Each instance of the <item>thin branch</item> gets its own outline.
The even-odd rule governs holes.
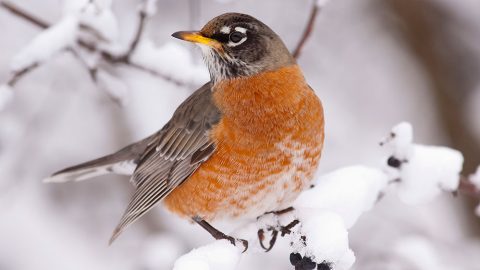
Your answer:
[[[97,66],[90,66],[81,56],[78,52],[71,48],[68,49],[68,50],[87,70],[91,79],[94,84],[97,84],[98,82],[97,77],[97,73],[98,69]]]
[[[313,0],[313,4],[311,10],[309,18],[306,25],[303,33],[293,53],[294,58],[298,59],[307,41],[310,37],[313,31],[314,24],[316,20],[317,16],[319,12],[319,7],[316,2],[316,0]]]
[[[81,23],[80,22],[79,27],[80,29],[86,32],[88,32],[97,39],[103,41],[108,41],[108,39],[103,36],[100,32],[88,25]]]
[[[101,50],[94,44],[88,42],[81,39],[77,39],[77,44],[81,47],[91,52],[98,52],[100,55],[102,60],[112,65],[119,64],[148,73],[179,86],[189,87],[192,86],[160,72],[133,62],[130,59],[132,54],[137,47],[140,39],[143,32],[147,16],[143,9],[139,14],[139,24],[137,30],[128,50],[125,54],[120,56],[114,55],[107,51]],[[11,12],[15,15],[43,29],[47,28],[51,25],[13,4],[6,1],[0,1],[0,6]],[[7,81],[8,85],[12,86],[21,78],[26,74],[40,65],[40,63],[35,63],[30,66],[12,75],[12,77]],[[93,69],[88,68],[91,79],[95,78]],[[69,51],[74,52],[70,48]],[[76,57],[80,57],[77,54]]]
[[[155,70],[135,63],[129,62],[119,62],[117,63],[123,64],[131,68],[132,68],[145,72],[169,82],[178,86],[187,87],[194,87],[194,85],[189,84],[179,80],[172,77],[159,72]]]
[[[41,19],[27,12],[21,8],[14,5],[8,2],[4,1],[0,1],[0,7],[2,7],[13,14],[23,19],[40,28],[45,29],[49,27],[49,24]],[[40,66],[40,63],[36,62],[18,71],[14,72],[8,80],[6,85],[13,87],[20,79],[33,70]]]
[[[139,13],[139,21],[138,25],[137,30],[128,50],[123,57],[124,57],[126,62],[130,62],[130,60],[131,56],[137,47],[139,43],[141,37],[144,31],[147,14],[142,9]]]
[[[8,85],[12,87],[25,75],[40,66],[40,63],[36,62],[18,71],[13,73],[11,77],[7,82]]]
[[[39,27],[44,29],[49,27],[49,24],[46,22],[18,7],[6,1],[0,1],[0,6],[4,8],[12,13],[17,16],[22,18]]]
[[[18,71],[13,73],[9,80],[7,81],[7,85],[11,86],[12,87],[25,75],[40,66],[40,63],[36,62],[34,62],[34,63]]]

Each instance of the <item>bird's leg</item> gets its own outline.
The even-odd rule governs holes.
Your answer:
[[[194,221],[203,228],[209,233],[211,234],[211,236],[218,240],[224,239],[229,241],[233,244],[232,245],[236,246],[236,240],[241,241],[244,247],[244,253],[248,248],[248,241],[243,239],[237,239],[231,236],[225,234],[214,227],[206,221],[201,218],[197,216],[196,216],[191,219]]]
[[[288,224],[289,225],[284,226],[277,224],[270,225],[265,228],[267,231],[271,231],[271,238],[268,247],[264,244],[265,236],[265,232],[264,228],[259,229],[257,233],[260,245],[266,252],[270,251],[276,243],[277,237],[279,233],[282,237],[287,234],[291,233],[291,229],[296,226],[300,222],[297,220],[295,220]],[[274,211],[267,212],[261,216],[257,218],[257,220],[265,216],[269,215],[280,216],[284,214],[288,213],[294,210],[293,206],[282,210]]]

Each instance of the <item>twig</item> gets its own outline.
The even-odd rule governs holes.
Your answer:
[[[79,27],[80,29],[86,32],[88,32],[92,34],[96,39],[103,41],[108,41],[108,39],[103,36],[100,32],[88,25],[81,23],[80,22]]]
[[[96,84],[98,83],[97,73],[98,69],[97,66],[91,66],[83,59],[79,53],[71,48],[68,48],[68,51],[71,52],[74,57],[78,59],[78,60],[87,70],[93,82]]]
[[[139,13],[139,21],[138,25],[137,30],[128,50],[123,57],[128,64],[130,61],[131,56],[137,47],[144,30],[146,21],[147,15],[142,9]]]
[[[137,69],[150,74],[157,77],[162,78],[162,79],[178,86],[189,87],[194,87],[194,85],[190,84],[184,82],[167,75],[166,75],[155,70],[135,63],[130,62],[128,63],[124,62],[120,62],[118,63],[123,64],[131,68]]]
[[[305,46],[306,42],[312,34],[315,21],[317,17],[319,10],[319,8],[316,2],[316,0],[313,0],[313,3],[309,19],[308,20],[303,33],[293,53],[294,58],[298,59],[304,46]]]
[[[81,47],[91,52],[98,52],[100,55],[102,60],[112,65],[121,64],[131,68],[137,69],[155,76],[179,86],[189,87],[192,86],[148,67],[143,66],[137,63],[133,63],[130,58],[132,54],[137,47],[143,31],[146,20],[146,13],[142,10],[139,14],[139,24],[133,40],[126,53],[120,56],[114,55],[107,51],[101,50],[95,46],[96,45],[80,39],[77,40],[77,44]],[[11,12],[15,15],[29,22],[38,27],[45,29],[51,25],[15,5],[6,1],[0,1],[0,6]],[[26,74],[40,65],[40,63],[35,63],[30,66],[17,72],[16,71],[8,81],[8,85],[12,86],[21,78]],[[91,78],[94,79],[96,70],[94,69],[88,68]],[[72,53],[74,49],[67,49]],[[80,56],[76,55],[74,56],[78,57]]]
[[[22,18],[39,27],[44,29],[49,27],[49,24],[42,20],[36,17],[22,9],[6,1],[0,1],[0,6],[4,8],[12,13],[17,16]]]
[[[9,80],[7,81],[7,85],[11,86],[11,87],[15,86],[15,85],[23,76],[40,66],[40,63],[36,62],[18,71],[13,73]]]
[[[0,1],[0,6],[15,15],[23,19],[40,28],[45,29],[49,27],[49,24],[37,17],[32,15],[25,11],[23,9],[5,1]],[[12,87],[24,76],[28,73],[40,66],[40,63],[36,62],[18,71],[14,72],[8,80],[6,84]]]

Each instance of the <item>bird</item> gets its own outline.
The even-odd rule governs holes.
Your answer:
[[[268,26],[250,15],[238,13],[225,13],[212,19],[199,31],[183,31],[172,33],[173,37],[199,45],[210,76],[210,81],[191,94],[175,111],[172,117],[159,131],[112,154],[59,171],[47,178],[46,182],[78,181],[106,174],[131,174],[131,182],[135,189],[128,205],[110,239],[110,244],[129,226],[160,202],[172,213],[198,224],[217,239],[228,239],[235,245],[238,239],[247,247],[248,241],[231,237],[213,227],[210,223],[222,220],[253,220],[266,213],[287,208],[302,191],[310,187],[319,164],[324,142],[324,113],[321,101],[307,82],[300,67],[280,37]]]

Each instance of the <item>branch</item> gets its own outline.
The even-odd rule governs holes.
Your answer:
[[[142,9],[139,13],[139,21],[136,33],[130,45],[128,50],[123,57],[125,57],[126,63],[130,62],[130,58],[133,53],[137,47],[144,30],[146,21],[147,15]]]
[[[25,75],[40,66],[40,64],[39,62],[35,62],[29,66],[22,69],[13,73],[10,78],[9,80],[8,78],[7,85],[9,85],[11,87],[15,86],[16,83]]]
[[[45,29],[49,27],[49,24],[41,19],[27,12],[21,8],[14,5],[8,2],[4,1],[0,1],[0,7],[2,7],[13,14],[23,19],[40,28]],[[36,62],[27,67],[13,73],[7,81],[7,85],[13,87],[22,77],[30,72],[40,66],[40,63]]]
[[[184,82],[159,72],[156,70],[131,62],[127,62],[121,61],[117,63],[119,63],[127,66],[131,68],[136,69],[160,78],[164,80],[174,84],[178,86],[187,87],[195,87],[192,85]]]
[[[4,8],[8,11],[9,11],[15,15],[22,18],[27,21],[43,29],[49,28],[49,24],[41,19],[40,19],[20,8],[6,1],[0,1],[0,6]]]
[[[179,86],[189,87],[192,86],[162,73],[156,70],[132,62],[130,58],[137,47],[144,29],[147,15],[142,9],[139,13],[139,23],[133,39],[126,53],[120,56],[114,55],[107,51],[99,49],[96,45],[80,39],[76,40],[78,45],[90,52],[98,52],[100,55],[102,60],[112,65],[121,64],[131,68],[139,70],[150,74]],[[0,6],[11,12],[15,15],[38,27],[45,29],[51,26],[50,25],[42,20],[13,4],[6,1],[0,1]],[[7,83],[11,86],[15,85],[19,79],[40,65],[40,63],[35,63],[26,68],[14,73]],[[96,69],[88,68],[92,79],[95,78],[94,73],[91,71]],[[69,48],[70,53],[74,51]],[[74,54],[77,58],[80,56]]]
[[[303,34],[300,39],[293,53],[294,58],[298,59],[304,46],[305,46],[306,42],[312,34],[315,21],[317,17],[319,11],[319,7],[316,0],[313,0],[313,3],[309,18],[305,27]]]

